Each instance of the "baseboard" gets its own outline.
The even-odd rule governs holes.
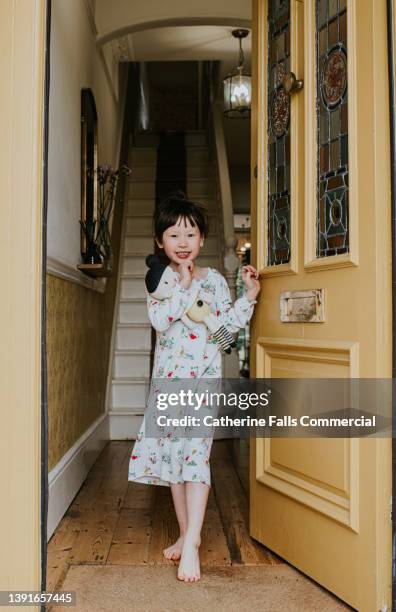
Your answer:
[[[88,429],[50,472],[48,476],[49,495],[47,529],[47,540],[49,540],[87,476],[88,473],[109,440],[109,420],[107,414],[102,414]]]

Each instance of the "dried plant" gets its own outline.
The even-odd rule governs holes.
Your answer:
[[[96,175],[98,183],[97,208],[97,219],[91,219],[84,221],[80,221],[81,226],[87,242],[87,255],[89,259],[110,260],[112,256],[111,238],[109,228],[110,219],[114,208],[117,183],[121,175],[128,175],[132,172],[128,166],[122,165],[119,169],[115,170],[109,165],[99,165],[94,173],[88,169],[89,176]]]

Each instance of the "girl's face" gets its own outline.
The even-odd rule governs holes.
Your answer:
[[[199,229],[196,225],[192,226],[188,218],[179,217],[175,225],[168,228],[164,231],[162,239],[162,244],[157,241],[159,246],[164,249],[165,253],[172,262],[178,265],[187,259],[194,260],[198,255],[203,242]]]

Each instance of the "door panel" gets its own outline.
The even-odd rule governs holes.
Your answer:
[[[257,166],[257,180],[252,173],[253,260],[261,272],[262,288],[252,327],[252,376],[258,378],[391,378],[391,247],[389,129],[385,1],[366,0],[358,3],[354,0],[253,0],[253,68],[252,167]],[[264,438],[251,441],[251,535],[357,609],[378,610],[391,601],[391,439]],[[280,292],[323,289],[325,296],[324,323],[280,322]],[[304,85],[286,97],[281,77],[289,68]]]

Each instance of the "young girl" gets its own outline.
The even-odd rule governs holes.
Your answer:
[[[218,343],[213,338],[203,323],[197,323],[191,330],[180,320],[201,289],[212,294],[211,311],[231,333],[236,332],[250,320],[260,288],[256,269],[249,265],[242,268],[242,278],[246,288],[245,294],[232,305],[229,288],[223,276],[216,269],[199,267],[194,264],[208,232],[208,223],[205,210],[199,205],[176,195],[163,201],[154,214],[154,231],[156,242],[170,260],[170,265],[179,275],[179,281],[165,300],[157,300],[147,294],[148,315],[157,335],[152,378],[221,378],[221,355]],[[176,514],[180,529],[180,536],[174,544],[162,552],[167,559],[179,560],[178,579],[186,581],[196,581],[200,579],[199,555],[200,537],[211,482],[209,461],[212,438],[145,437],[145,417],[130,457],[128,480],[148,484],[170,486]]]

